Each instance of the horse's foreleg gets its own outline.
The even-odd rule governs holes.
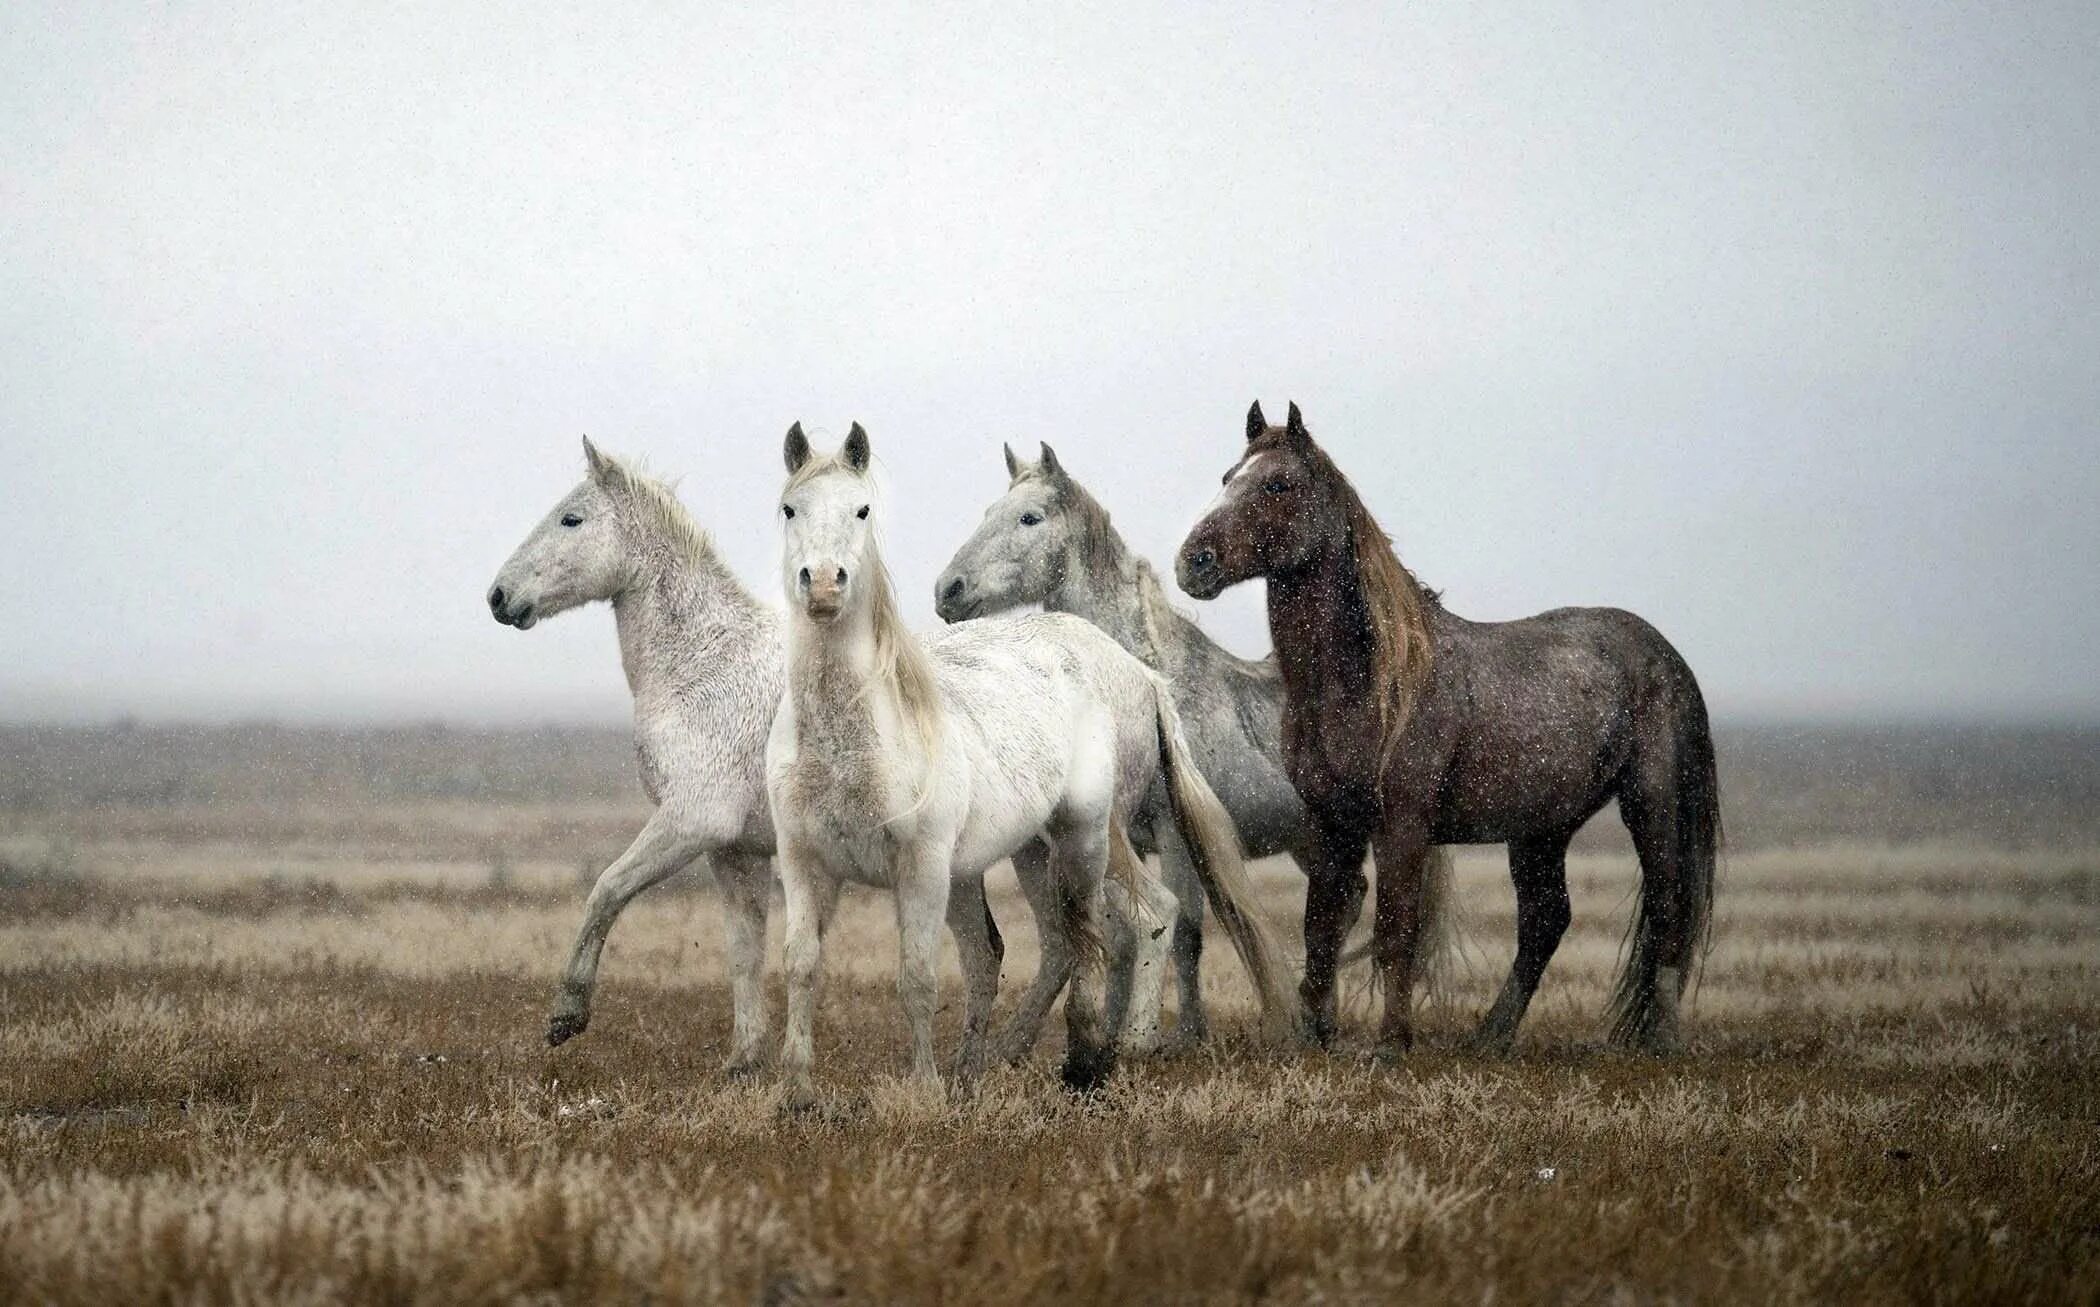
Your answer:
[[[1570,911],[1565,865],[1568,836],[1558,835],[1513,841],[1509,845],[1510,870],[1517,901],[1517,951],[1506,983],[1473,1037],[1473,1045],[1484,1052],[1507,1053],[1542,976],[1569,923]]]
[[[770,859],[726,852],[712,859],[723,900],[724,922],[734,1010],[732,1048],[724,1069],[729,1075],[740,1077],[754,1072],[764,1060],[764,1044],[767,1027],[763,974],[767,919],[772,882]]]
[[[900,849],[897,860],[895,901],[900,941],[899,964],[899,992],[909,1032],[912,1077],[924,1081],[938,1081],[933,1042],[933,1021],[937,1004],[939,937],[949,901],[952,841],[926,841]]]
[[[977,1079],[984,1069],[990,1016],[996,999],[1005,944],[990,912],[981,877],[974,877],[952,884],[947,904],[947,923],[957,946],[958,958],[964,978],[966,1000],[964,1026],[953,1070],[959,1084],[967,1084]]]
[[[1071,976],[1073,958],[1059,923],[1059,898],[1052,875],[1048,846],[1038,838],[1014,853],[1011,859],[1018,881],[1035,922],[1040,943],[1040,959],[1036,974],[1018,1007],[995,1040],[992,1055],[997,1060],[1010,1063],[1026,1060],[1035,1045],[1049,1011]]]
[[[652,816],[627,849],[597,879],[587,899],[583,921],[562,978],[546,1037],[550,1045],[558,1046],[586,1029],[602,951],[614,922],[634,897],[664,880],[705,851],[706,841],[681,830],[661,809]]]
[[[784,899],[784,947],[787,996],[787,1016],[780,1061],[787,1088],[786,1106],[798,1110],[816,1105],[813,1075],[813,1026],[820,970],[822,937],[835,908],[841,885],[807,850],[796,850],[792,841],[783,838],[779,861]]]
[[[1373,952],[1383,990],[1383,1012],[1375,1055],[1393,1060],[1411,1049],[1413,1042],[1413,1002],[1416,971],[1426,923],[1425,902],[1428,843],[1426,827],[1412,814],[1389,818],[1376,837],[1374,848],[1378,878],[1374,924]]]
[[[1314,834],[1298,857],[1308,876],[1303,929],[1307,968],[1301,986],[1311,1036],[1322,1048],[1331,1045],[1337,1029],[1336,975],[1343,941],[1359,914],[1367,886],[1362,867],[1367,840],[1360,834],[1339,830]]]

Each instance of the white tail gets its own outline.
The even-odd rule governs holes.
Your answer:
[[[1301,1031],[1299,1004],[1286,975],[1281,946],[1256,904],[1236,830],[1224,807],[1190,758],[1178,717],[1164,682],[1155,682],[1155,697],[1161,768],[1166,779],[1172,815],[1214,913],[1226,931],[1254,987],[1261,1005],[1265,1031],[1272,1040],[1294,1039]]]

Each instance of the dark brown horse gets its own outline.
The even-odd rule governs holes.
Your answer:
[[[1411,1002],[1423,938],[1424,858],[1433,844],[1507,843],[1518,903],[1517,952],[1509,978],[1474,1038],[1483,1047],[1506,1050],[1570,919],[1564,853],[1577,828],[1615,797],[1636,848],[1643,878],[1632,949],[1614,1001],[1613,1040],[1661,1052],[1679,1046],[1678,1001],[1708,924],[1721,831],[1713,749],[1704,698],[1684,658],[1647,622],[1621,609],[1566,608],[1506,623],[1477,623],[1454,615],[1403,566],[1350,483],[1308,433],[1294,403],[1285,427],[1268,426],[1258,403],[1248,413],[1246,448],[1215,504],[1177,554],[1179,585],[1200,600],[1257,575],[1267,579],[1269,623],[1285,686],[1284,747],[1293,782],[1311,812],[1315,835],[1304,921],[1307,972],[1301,988],[1317,1038],[1333,1038],[1338,948],[1363,903],[1363,852],[1370,845],[1378,871],[1373,950],[1386,997],[1378,1052],[1394,1057],[1412,1045]]]

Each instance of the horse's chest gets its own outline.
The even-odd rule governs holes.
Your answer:
[[[780,816],[820,843],[860,878],[880,878],[888,874],[890,842],[885,823],[910,802],[908,796],[900,797],[892,760],[887,758],[872,722],[863,717],[827,715],[798,721],[795,765],[783,795],[786,809]]]

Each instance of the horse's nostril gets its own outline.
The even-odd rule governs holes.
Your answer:
[[[492,590],[488,598],[489,605],[492,610],[499,611],[504,607],[506,597],[504,589],[499,586]]]
[[[845,585],[848,579],[846,570],[841,568],[836,571],[836,582],[841,588]]]
[[[811,573],[807,567],[800,569],[799,576],[799,580],[802,585],[807,586],[811,583]]]
[[[1215,562],[1214,552],[1208,549],[1204,549],[1197,552],[1191,560],[1193,566],[1200,568],[1207,568]]]
[[[960,577],[956,577],[949,582],[943,590],[942,597],[948,600],[956,600],[962,596],[965,586],[964,580]]]

